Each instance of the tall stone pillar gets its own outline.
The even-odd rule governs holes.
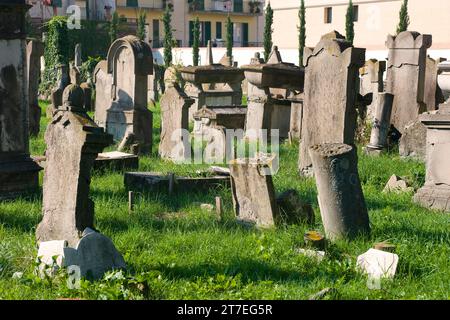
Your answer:
[[[25,15],[30,6],[26,4],[26,0],[7,0],[0,2],[0,106],[0,198],[9,198],[21,193],[38,187],[38,172],[42,169],[30,158],[28,137],[29,127],[29,108],[28,104],[27,67]]]

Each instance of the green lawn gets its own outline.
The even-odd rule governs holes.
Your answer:
[[[316,215],[316,223],[314,227],[292,225],[264,231],[246,228],[236,223],[233,216],[230,190],[212,191],[208,194],[192,192],[170,197],[166,194],[140,194],[137,199],[136,211],[130,216],[127,209],[127,191],[124,187],[122,173],[93,174],[91,196],[95,203],[97,228],[112,239],[128,264],[127,273],[111,273],[104,280],[93,283],[83,281],[80,290],[68,289],[64,272],[52,280],[40,280],[34,273],[36,253],[35,229],[41,218],[41,196],[38,194],[11,202],[0,202],[0,299],[46,299],[69,298],[96,299],[307,299],[311,295],[327,287],[337,288],[336,299],[448,299],[450,295],[450,215],[424,210],[411,202],[412,194],[382,194],[384,185],[392,174],[404,176],[417,188],[424,182],[424,165],[414,161],[406,161],[393,154],[373,159],[360,154],[359,169],[370,214],[372,233],[370,238],[348,242],[344,241],[329,245],[326,258],[320,263],[296,253],[295,249],[302,246],[304,232],[311,229],[323,231],[318,208],[314,180],[300,178],[297,174],[298,146],[281,145],[281,171],[273,178],[278,193],[294,187],[302,197],[313,204]],[[400,259],[395,280],[382,282],[382,290],[368,290],[366,277],[355,271],[356,257],[370,248],[377,242],[386,240],[396,245]],[[155,110],[155,139],[153,156],[140,159],[140,170],[170,172],[181,174],[193,173],[203,166],[176,166],[157,158],[159,112]],[[202,212],[197,203],[213,203],[216,195],[222,196],[227,218],[219,223],[212,213]],[[31,141],[32,154],[42,154],[45,149],[43,138],[46,122],[43,117],[41,136]],[[17,280],[12,277],[15,272],[23,272],[23,276]]]

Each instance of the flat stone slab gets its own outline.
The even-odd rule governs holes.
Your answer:
[[[169,187],[170,179],[169,175],[165,175],[160,173],[148,172],[126,172],[124,178],[124,183],[127,190],[163,191],[169,191]],[[187,177],[175,176],[174,181],[174,191],[186,191],[190,192],[195,191],[208,191],[212,189],[230,186],[230,177],[226,176],[196,177]]]
[[[428,209],[436,210],[445,212],[450,213],[450,187],[445,185],[437,186],[439,185],[426,185],[417,191],[414,197],[414,201],[420,205]]]
[[[399,259],[398,255],[391,253],[379,250],[373,249],[369,249],[367,252],[357,257],[357,266],[363,271],[368,274],[370,278],[376,279],[385,278],[393,278],[395,274]]]
[[[112,170],[117,171],[134,169],[138,169],[139,165],[139,158],[137,155],[116,151],[112,151],[114,152],[99,153],[94,163],[93,168],[97,170],[109,169]],[[32,159],[40,166],[44,167],[47,160],[45,156],[32,156]]]
[[[120,171],[121,170],[138,169],[139,165],[139,159],[137,155],[116,151],[111,152],[100,153],[94,163],[94,169],[108,169]]]

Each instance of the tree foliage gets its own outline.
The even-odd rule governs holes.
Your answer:
[[[110,43],[112,43],[118,38],[119,20],[119,16],[117,12],[118,11],[115,11],[112,16],[112,18],[109,24],[109,29]]]
[[[272,50],[273,44],[272,38],[273,28],[272,29],[273,23],[273,11],[269,2],[267,7],[266,10],[265,17],[264,38],[264,55],[265,61],[267,61],[269,57]]]
[[[306,13],[304,0],[301,0],[301,4],[299,12],[299,18],[300,22],[299,29],[299,64],[300,66],[304,66],[303,61],[304,50],[306,41]]]
[[[234,41],[233,32],[233,24],[231,20],[231,17],[228,15],[226,26],[226,32],[227,30],[226,37],[226,41],[227,55],[228,57],[232,57],[233,53],[233,45]]]
[[[399,23],[397,27],[397,34],[401,33],[402,32],[407,31],[410,23],[410,20],[408,12],[408,0],[404,0],[401,7],[399,14]]]
[[[348,6],[346,16],[346,37],[347,41],[353,44],[355,35],[354,28],[354,17],[355,19],[354,13],[354,9],[352,0],[350,0]]]
[[[200,36],[200,22],[198,17],[195,18],[193,29],[193,64],[194,66],[198,66],[199,64],[199,56]]]
[[[144,10],[140,10],[138,18],[137,27],[137,36],[140,40],[144,41],[146,37],[146,20],[147,16],[145,11]]]
[[[165,10],[163,15],[164,35],[164,57],[165,67],[169,67],[172,63],[173,58],[172,55],[172,51],[174,39],[173,40],[172,19],[172,10],[171,10],[168,5]]]

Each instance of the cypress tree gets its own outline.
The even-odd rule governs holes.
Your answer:
[[[146,12],[143,10],[142,9],[139,13],[138,19],[137,32],[137,36],[140,40],[144,41],[146,37],[146,27],[145,29],[146,23]]]
[[[397,29],[397,35],[402,32],[407,30],[409,26],[410,22],[410,20],[408,12],[408,0],[404,0],[399,14],[399,21],[400,19]]]
[[[172,56],[173,38],[171,22],[171,10],[168,5],[163,15],[163,22],[165,35],[164,38],[164,60],[166,68],[169,67],[172,63]]]
[[[273,28],[272,30],[273,20],[273,11],[269,2],[267,7],[266,10],[265,17],[264,38],[264,56],[266,63],[267,61],[273,48],[272,36]]]
[[[299,18],[300,22],[299,31],[299,64],[300,66],[304,66],[303,61],[304,50],[306,41],[306,24],[305,5],[304,0],[301,0],[301,4],[299,12]]]
[[[346,16],[346,37],[347,41],[353,44],[355,35],[354,30],[354,10],[352,0],[350,0],[348,6]]]
[[[229,15],[228,16],[226,26],[227,33],[226,36],[226,42],[227,52],[227,56],[231,58],[233,53],[232,54],[233,48],[233,41],[234,43],[233,34],[233,24]]]
[[[199,56],[200,36],[200,22],[198,17],[195,18],[193,29],[193,64],[194,66],[198,66],[199,64]]]
[[[117,11],[115,11],[112,16],[111,22],[109,24],[109,29],[110,43],[113,43],[118,37],[119,18]]]

